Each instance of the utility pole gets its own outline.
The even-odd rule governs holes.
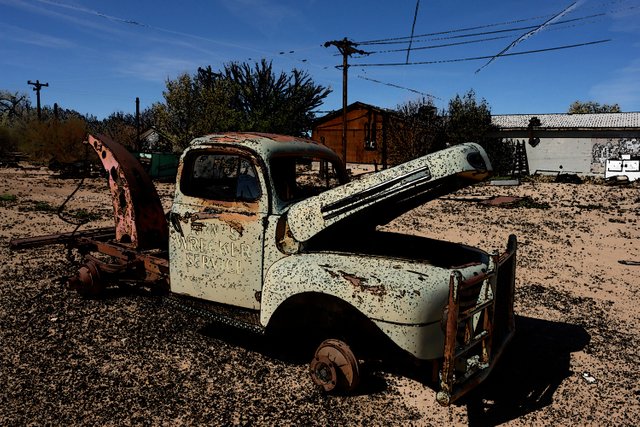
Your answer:
[[[341,40],[335,41],[328,41],[324,43],[324,47],[335,46],[343,57],[343,62],[342,66],[343,72],[343,117],[342,140],[342,155],[343,161],[346,167],[347,161],[347,96],[348,74],[348,57],[353,54],[368,55],[369,53],[355,48],[357,44],[350,41],[345,37]]]
[[[37,99],[37,110],[38,120],[41,120],[41,108],[40,91],[42,87],[47,87],[50,85],[47,83],[40,83],[37,79],[35,83],[30,80],[29,79],[28,84],[34,86],[33,90],[36,91]]]
[[[139,97],[136,97],[135,102],[136,111],[135,115],[136,129],[136,148],[135,146],[136,151],[140,151],[141,143],[140,138],[141,134],[140,117],[140,101]]]

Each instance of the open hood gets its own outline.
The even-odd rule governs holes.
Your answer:
[[[322,231],[338,223],[369,224],[384,224],[411,209],[437,197],[482,180],[491,174],[492,168],[488,158],[482,147],[474,143],[465,143],[439,151],[382,171],[366,175],[353,181],[292,205],[287,214],[287,223],[292,236],[297,242],[305,242]]]

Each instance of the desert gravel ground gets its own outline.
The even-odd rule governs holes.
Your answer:
[[[65,288],[65,278],[77,268],[79,259],[60,245],[20,251],[9,251],[9,239],[72,230],[73,226],[59,219],[56,209],[75,188],[77,181],[59,179],[43,168],[0,168],[0,425],[350,425],[637,425],[640,418],[640,390],[638,370],[640,339],[640,266],[618,261],[640,262],[640,187],[609,187],[595,181],[578,185],[536,181],[515,187],[475,186],[422,206],[393,221],[388,228],[475,245],[488,250],[502,250],[511,232],[519,237],[516,306],[518,333],[489,380],[465,399],[446,409],[436,404],[433,390],[411,379],[383,371],[371,373],[358,394],[327,396],[313,387],[303,360],[274,356],[269,343],[250,335],[221,327],[170,306],[161,297],[142,292],[113,291],[100,300],[86,300]],[[104,179],[88,179],[65,208],[65,217],[90,217],[95,220],[84,228],[112,225],[110,198]],[[517,206],[488,206],[481,201],[497,195],[525,197]],[[170,205],[172,185],[157,184],[165,206]]]

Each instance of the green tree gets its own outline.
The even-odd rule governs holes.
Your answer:
[[[403,162],[445,147],[466,142],[476,142],[483,146],[491,161],[495,172],[499,174],[507,174],[511,172],[513,164],[513,146],[494,136],[497,129],[492,123],[491,112],[489,105],[484,99],[477,101],[475,91],[471,90],[462,96],[457,95],[448,103],[448,109],[439,116],[431,103],[424,100],[409,102],[399,107],[397,111],[399,122],[390,126],[390,160],[395,164]]]
[[[399,164],[437,150],[444,147],[444,122],[443,115],[438,115],[437,110],[430,99],[422,98],[399,105],[389,121],[389,163],[394,164]]]
[[[447,113],[446,134],[447,144],[453,145],[465,142],[476,142],[484,148],[491,161],[494,173],[504,175],[511,173],[513,166],[513,146],[494,136],[497,130],[496,126],[492,124],[491,109],[485,99],[477,100],[474,90],[470,90],[462,96],[458,95],[450,100]]]
[[[242,117],[241,130],[251,130],[255,131],[280,133],[300,136],[307,132],[314,118],[312,111],[321,105],[323,99],[330,93],[329,89],[315,84],[306,72],[295,69],[288,75],[283,72],[279,74],[275,73],[271,63],[263,59],[260,63],[255,63],[253,68],[247,63],[231,63],[224,66],[224,78],[231,83],[236,90],[232,104],[233,108],[241,112]]]
[[[168,80],[166,84],[166,90],[162,93],[165,99],[165,103],[157,103],[152,106],[156,123],[170,134],[175,136],[180,145],[185,146],[188,142],[195,134],[193,123],[196,119],[196,115],[197,111],[196,104],[197,97],[195,91],[195,86],[190,75],[184,73],[174,80]]]
[[[213,72],[212,67],[200,68],[195,75],[184,74],[173,80],[168,80],[163,95],[166,102],[154,104],[153,109],[156,126],[173,136],[181,147],[185,147],[193,137],[213,132],[228,131],[251,131],[281,133],[295,135],[303,135],[309,129],[314,118],[313,111],[331,91],[315,84],[306,72],[294,69],[290,74],[274,72],[271,62],[264,60],[252,66],[246,63],[227,63],[221,72]]]
[[[454,145],[465,142],[476,142],[482,145],[488,138],[489,133],[494,130],[492,123],[490,106],[484,99],[477,101],[474,90],[471,90],[462,96],[457,95],[449,101],[447,113],[446,130],[447,144]]]
[[[599,113],[617,113],[621,112],[619,104],[600,104],[596,102],[590,101],[583,102],[576,99],[570,106],[568,110],[568,114],[576,114]]]
[[[240,126],[240,112],[233,108],[232,100],[237,90],[231,82],[221,78],[219,74],[212,74],[210,66],[206,70],[200,69],[196,75],[183,74],[176,79],[167,81],[166,89],[163,93],[165,103],[157,103],[152,106],[152,110],[155,124],[173,138],[180,148],[185,148],[194,137],[217,131],[239,130]]]
[[[194,136],[200,136],[215,131],[221,132],[226,131],[239,130],[241,119],[241,114],[234,100],[237,96],[238,88],[236,83],[224,78],[221,73],[214,73],[209,65],[205,68],[199,68],[194,80],[196,96],[198,97],[197,105],[196,103],[198,120],[194,123]]]

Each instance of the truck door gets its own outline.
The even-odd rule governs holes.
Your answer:
[[[260,293],[262,286],[264,223],[269,207],[262,166],[250,154],[240,150],[210,149],[193,150],[187,153],[184,158],[176,190],[176,195],[170,215],[170,275],[172,291],[194,297],[245,308],[258,309],[260,305]]]

